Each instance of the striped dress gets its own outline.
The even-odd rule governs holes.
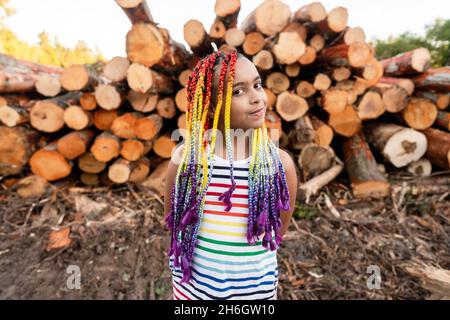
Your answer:
[[[248,245],[246,235],[248,211],[248,177],[250,158],[233,161],[234,176],[237,186],[231,198],[233,206],[229,212],[224,211],[225,205],[217,198],[224,192],[228,190],[231,185],[230,170],[230,161],[215,155],[215,162],[211,181],[206,194],[205,205],[198,238],[198,244],[194,250],[192,269],[192,277],[189,283],[179,284],[182,277],[181,269],[173,267],[173,256],[169,260],[169,266],[172,272],[173,298],[177,300],[246,299],[277,299],[278,269],[276,251],[271,251],[263,247],[261,241],[253,245]]]

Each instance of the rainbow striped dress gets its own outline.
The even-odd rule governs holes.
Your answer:
[[[182,273],[180,268],[175,268],[173,264],[173,257],[169,257],[169,266],[172,272],[173,298],[177,300],[186,300],[241,299],[245,300],[260,299],[277,299],[278,269],[276,251],[271,251],[263,247],[261,241],[253,245],[249,245],[246,238],[248,211],[248,177],[250,158],[233,161],[233,172],[237,186],[231,198],[233,206],[229,212],[224,211],[225,205],[217,198],[224,192],[228,190],[231,185],[230,170],[230,161],[219,157],[215,154],[215,162],[211,181],[206,194],[205,205],[198,238],[198,244],[194,250],[194,254],[192,266],[192,278],[189,283],[180,284]]]

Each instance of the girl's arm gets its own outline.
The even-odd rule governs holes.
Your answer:
[[[175,181],[176,175],[181,159],[184,146],[180,146],[174,151],[171,159],[169,163],[166,175],[165,185],[164,206],[164,215],[168,215],[170,208],[170,200],[172,188]]]
[[[296,198],[298,186],[298,181],[296,169],[295,164],[292,158],[285,150],[279,149],[280,158],[281,158],[286,175],[286,179],[290,196],[290,209],[287,211],[280,210],[281,220],[282,220],[281,235],[283,235],[287,232],[293,213],[295,209]]]

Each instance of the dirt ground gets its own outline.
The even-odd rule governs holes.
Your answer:
[[[65,185],[53,187],[46,195],[39,198],[21,199],[13,191],[0,191],[0,299],[172,299],[171,282],[166,253],[169,242],[168,233],[163,224],[163,207],[161,198],[151,192],[132,185],[93,189]],[[414,263],[423,263],[450,270],[450,201],[449,188],[450,176],[439,176],[424,182],[403,178],[393,182],[392,197],[382,200],[361,201],[353,199],[347,187],[339,183],[332,183],[307,204],[299,200],[290,229],[278,253],[278,263],[280,268],[279,299],[425,299],[432,293],[425,289],[420,280],[406,271],[405,266]],[[381,274],[380,287],[371,289],[367,286],[369,265],[378,267]],[[69,266],[77,266],[80,271],[80,289],[71,289]],[[51,239],[51,234],[63,228],[70,231],[65,238]]]

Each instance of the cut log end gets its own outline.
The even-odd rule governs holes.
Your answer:
[[[276,104],[276,109],[279,115],[286,121],[292,121],[297,119],[304,115],[308,111],[309,107],[307,102],[302,98],[294,94],[287,92],[283,92],[278,96]]]
[[[382,153],[392,164],[398,168],[403,167],[414,161],[418,160],[425,154],[427,147],[427,140],[425,136],[421,133],[415,130],[406,128],[401,130],[393,135],[391,137],[387,142],[384,148]]]
[[[359,132],[362,126],[361,121],[357,113],[351,105],[347,105],[342,112],[338,113],[331,114],[329,120],[329,125],[333,128],[335,132],[343,136],[347,137],[351,137],[355,135],[355,134]]]
[[[107,84],[101,84],[96,87],[95,92],[95,97],[97,102],[100,107],[106,110],[113,110],[119,108],[123,100],[121,95],[114,86]]]
[[[130,65],[130,63],[128,59],[123,57],[117,57],[119,56],[112,58],[105,66],[103,70],[103,73],[107,79],[111,80],[112,82],[116,82],[123,81],[126,77],[127,71]]]
[[[426,129],[430,127],[435,121],[437,117],[438,113],[436,106],[430,101],[426,99],[416,98],[411,98],[406,108],[402,111],[403,118],[408,125],[412,128],[420,130]]]
[[[86,69],[83,65],[73,65],[64,69],[61,75],[60,80],[61,84],[63,88],[69,91],[76,91],[81,90],[88,85],[89,81],[89,75]]]
[[[59,77],[45,74],[38,76],[35,85],[37,92],[47,97],[53,97],[57,95],[61,92],[61,83],[59,79]]]

